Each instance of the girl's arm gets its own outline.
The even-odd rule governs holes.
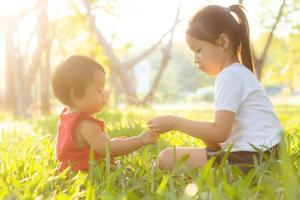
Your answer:
[[[110,156],[113,157],[124,155],[132,152],[137,150],[143,146],[147,144],[156,144],[156,133],[152,131],[147,131],[140,134],[141,135],[125,138],[117,138],[111,139],[100,129],[99,125],[89,120],[83,120],[78,124],[77,130],[85,141],[99,153],[102,157],[106,157],[106,146],[108,145],[110,152]]]
[[[156,132],[162,133],[167,132],[171,130],[177,130],[185,133],[194,137],[202,139],[202,140],[214,143],[220,143],[224,142],[228,138],[230,133],[232,129],[235,113],[228,111],[217,111],[215,114],[215,118],[214,122],[204,122],[189,120],[183,118],[172,116],[168,116],[158,117],[150,120],[148,124],[150,129]]]

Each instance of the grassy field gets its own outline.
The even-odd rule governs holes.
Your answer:
[[[294,106],[277,106],[276,109],[285,130],[285,141],[281,146],[280,161],[270,160],[261,164],[256,164],[255,168],[248,174],[244,175],[236,168],[223,163],[218,167],[212,167],[213,158],[203,168],[188,172],[182,172],[181,167],[184,160],[180,161],[174,171],[170,172],[160,171],[157,165],[157,155],[163,148],[173,146],[193,146],[202,147],[203,145],[201,141],[178,132],[171,132],[160,137],[157,145],[147,146],[136,152],[118,159],[117,168],[111,169],[107,161],[99,165],[92,165],[90,172],[73,174],[67,172],[57,173],[58,164],[55,159],[55,140],[57,116],[35,117],[31,119],[20,121],[14,121],[5,114],[0,114],[0,199],[131,199],[228,199],[300,199],[300,171],[299,167],[300,155],[300,107]],[[96,116],[106,121],[106,129],[111,137],[123,135],[129,136],[138,134],[145,129],[147,120],[158,114],[153,110],[135,109],[123,111],[106,111]],[[173,113],[190,119],[209,120],[213,118],[212,111],[208,110],[189,110],[163,111],[169,114]]]

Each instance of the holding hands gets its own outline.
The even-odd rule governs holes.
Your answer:
[[[174,126],[176,117],[172,116],[162,116],[160,117],[156,117],[152,119],[147,123],[150,130],[151,130],[159,134],[161,134],[170,131],[174,129]]]
[[[156,144],[157,140],[157,136],[156,132],[152,131],[153,130],[148,130],[142,133],[138,136],[141,140],[143,145],[150,144]]]
[[[176,117],[172,116],[160,116],[162,117],[157,117],[152,119],[147,123],[148,125],[148,130],[142,133],[138,136],[140,140],[141,140],[143,145],[150,144],[156,144],[158,135],[162,133],[164,133],[170,131],[174,129],[174,124],[173,126]]]

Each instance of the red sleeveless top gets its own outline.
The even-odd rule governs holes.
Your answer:
[[[72,171],[82,170],[83,171],[88,171],[89,167],[88,160],[89,162],[90,146],[81,147],[79,148],[75,147],[74,138],[75,140],[74,133],[75,129],[79,121],[86,119],[92,120],[100,126],[103,131],[104,129],[104,122],[96,119],[92,117],[86,113],[82,112],[78,112],[63,114],[67,111],[66,107],[62,112],[60,116],[60,121],[58,129],[57,143],[56,150],[56,155],[61,165],[59,170],[62,171],[70,166]],[[100,161],[101,159],[100,155],[94,150],[94,159]]]

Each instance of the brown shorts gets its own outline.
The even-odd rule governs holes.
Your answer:
[[[235,165],[239,168],[245,173],[246,173],[252,168],[253,168],[255,157],[257,161],[264,160],[272,154],[270,153],[274,153],[276,159],[278,159],[279,149],[279,144],[278,144],[267,150],[263,152],[256,152],[242,151],[232,152],[228,154],[227,160],[229,164]],[[218,151],[214,151],[214,150],[208,147],[206,149],[207,159],[209,159],[213,157],[216,157],[215,163],[216,165],[220,164],[226,153],[226,151],[222,150]],[[267,155],[265,156],[262,155]]]

